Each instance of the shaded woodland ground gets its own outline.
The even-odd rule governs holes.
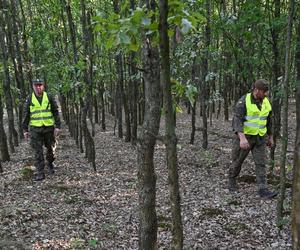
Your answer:
[[[57,148],[56,172],[54,176],[47,176],[45,181],[36,183],[30,179],[30,172],[23,169],[32,166],[32,159],[28,142],[23,141],[11,158],[11,162],[3,164],[4,173],[0,175],[0,201],[1,205],[0,220],[0,249],[48,249],[138,249],[138,210],[136,154],[135,147],[113,135],[114,120],[107,118],[107,131],[103,132],[97,125],[95,138],[97,173],[93,171],[70,137],[66,127],[62,129]],[[209,134],[209,149],[205,151],[201,149],[201,132],[197,132],[194,145],[189,145],[190,129],[190,116],[185,113],[177,114],[177,133],[179,140],[179,148],[178,153],[182,203],[182,214],[184,229],[184,249],[291,249],[290,220],[290,207],[291,187],[287,188],[286,212],[288,221],[280,233],[276,226],[276,200],[262,200],[256,193],[254,166],[250,156],[245,162],[239,179],[241,192],[234,197],[227,191],[227,170],[230,160],[231,140]],[[170,249],[170,219],[167,180],[167,172],[164,153],[164,146],[158,141],[155,157],[157,180],[157,210],[159,226],[158,233],[159,249]],[[289,119],[290,133],[288,164],[292,165],[295,131],[295,108],[292,102]],[[231,121],[225,122],[215,119],[210,129],[225,135],[231,135]],[[276,181],[272,181],[272,188],[276,188]]]

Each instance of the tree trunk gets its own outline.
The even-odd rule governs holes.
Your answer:
[[[18,138],[17,133],[14,127],[14,122],[13,103],[13,99],[11,93],[11,84],[9,68],[8,61],[8,56],[7,47],[5,43],[5,37],[7,41],[7,37],[5,33],[5,24],[3,16],[4,11],[1,9],[0,18],[0,42],[3,65],[4,73],[3,90],[5,97],[7,114],[8,116],[8,122],[9,134],[8,139],[10,151],[13,153],[15,152],[14,137],[18,142]],[[2,2],[2,4],[1,8],[6,8],[8,8],[4,6],[5,2]]]
[[[271,29],[272,44],[273,58],[274,58],[272,66],[272,73],[273,77],[272,82],[272,107],[273,131],[272,131],[274,142],[274,147],[270,151],[270,159],[271,161],[270,172],[272,175],[275,164],[275,154],[277,139],[280,133],[281,121],[281,106],[280,101],[281,103],[280,92],[280,83],[278,79],[281,74],[280,65],[279,41],[279,35],[280,31],[278,26],[273,25]],[[275,23],[280,19],[280,10],[281,0],[274,0],[275,9],[274,18]]]
[[[10,161],[10,157],[7,143],[7,139],[4,127],[3,118],[3,108],[2,101],[2,97],[0,94],[0,151],[1,155],[0,162]]]
[[[298,19],[297,36],[297,42],[295,60],[295,65],[297,73],[296,78],[297,82],[296,103],[296,139],[294,159],[294,171],[293,188],[292,211],[292,237],[293,249],[296,250],[300,249],[300,22]]]
[[[127,142],[131,141],[131,133],[130,114],[130,109],[129,100],[128,87],[126,87],[126,70],[125,57],[123,57],[123,71],[124,73],[123,80],[124,78],[123,83],[121,87],[123,104],[125,120],[125,125],[126,129],[125,134],[125,142]]]
[[[160,0],[159,4],[160,12],[160,43],[161,65],[161,85],[163,89],[163,95],[165,115],[165,127],[166,159],[167,159],[169,187],[171,207],[172,221],[172,244],[171,248],[174,249],[179,250],[183,248],[183,233],[181,215],[179,184],[178,170],[177,149],[177,139],[175,131],[175,123],[173,106],[171,89],[170,74],[169,42],[168,33],[168,25],[167,21],[168,13],[168,0]]]
[[[289,90],[290,70],[291,54],[290,56],[291,50],[291,45],[292,29],[294,14],[294,7],[295,3],[294,0],[290,0],[289,7],[289,13],[287,27],[286,43],[285,60],[285,70],[283,87],[284,89],[283,97],[282,130],[282,147],[281,151],[280,172],[280,189],[278,201],[277,206],[277,222],[279,226],[281,226],[283,217],[283,205],[285,198],[285,192],[286,172],[285,168],[288,136],[288,100]]]
[[[137,113],[138,91],[138,83],[136,79],[137,72],[135,62],[136,53],[131,53],[130,58],[130,75],[129,77],[130,95],[131,123],[131,141],[133,145],[136,145],[137,139],[137,131],[138,117]]]
[[[71,8],[69,0],[61,0],[66,12],[67,16],[69,29],[73,53],[73,67],[74,65],[73,79],[77,82],[79,82],[78,74],[76,66],[78,62],[78,52],[76,44],[76,31],[71,10]],[[75,87],[72,93],[71,97],[72,96],[75,107],[76,108],[73,108],[71,112],[72,112],[73,120],[71,120],[73,124],[72,128],[74,131],[72,134],[74,135],[73,139],[74,138],[82,153],[83,150],[82,145],[82,138],[80,128],[80,120],[81,122],[78,105],[76,99],[76,91]]]
[[[22,58],[20,45],[19,43],[20,39],[18,33],[19,33],[18,28],[20,25],[17,19],[17,7],[16,0],[11,0],[12,25],[12,34],[13,40],[15,43],[15,61],[13,57],[13,59],[15,72],[15,76],[17,84],[17,88],[19,89],[19,93],[18,112],[18,125],[19,135],[20,139],[23,139],[23,131],[22,127],[23,115],[23,105],[25,101],[26,97],[24,78],[23,69],[23,62]]]
[[[156,175],[154,169],[154,164],[153,159],[154,153],[154,149],[156,142],[156,137],[159,131],[161,104],[160,75],[159,64],[159,57],[158,48],[154,45],[152,45],[153,38],[150,34],[146,35],[144,30],[142,34],[143,43],[141,52],[143,69],[143,75],[145,87],[145,111],[144,120],[140,135],[138,142],[138,154],[137,158],[138,168],[138,181],[139,203],[139,249],[157,249],[157,217],[155,208],[156,198]],[[155,0],[140,0],[140,7],[145,5],[148,11],[155,11]]]
[[[85,1],[81,0],[80,2],[82,14],[81,18],[82,20],[82,31],[84,37],[83,42],[83,55],[85,66],[84,75],[85,87],[87,90],[87,95],[84,101],[81,102],[81,109],[82,113],[81,118],[82,129],[84,138],[85,148],[86,155],[94,170],[96,172],[95,155],[95,151],[94,140],[91,134],[87,125],[87,120],[88,110],[91,106],[92,96],[92,90],[91,92],[92,84],[92,77],[91,79],[92,73],[91,74],[92,66],[92,53],[91,48],[92,38],[91,33],[88,29],[92,27],[88,25],[88,17],[86,13]]]
[[[208,135],[207,131],[208,127],[207,114],[208,101],[209,97],[208,95],[209,93],[209,85],[208,87],[209,82],[206,78],[209,72],[208,73],[209,68],[208,67],[209,49],[211,37],[210,20],[210,2],[211,1],[207,0],[205,4],[206,8],[207,19],[207,23],[205,29],[205,55],[202,64],[202,99],[201,97],[202,103],[202,120],[203,124],[202,139],[203,139],[202,144],[203,149],[207,149],[208,145]]]

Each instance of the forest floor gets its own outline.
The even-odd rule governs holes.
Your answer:
[[[137,183],[136,148],[113,134],[114,121],[107,119],[107,131],[102,131],[97,125],[95,140],[97,173],[93,171],[69,134],[66,127],[62,127],[62,132],[59,138],[57,150],[56,171],[53,176],[46,175],[46,179],[41,182],[33,182],[24,169],[32,165],[32,155],[28,142],[22,141],[15,153],[11,155],[11,161],[3,164],[4,173],[0,174],[0,249],[138,249],[138,206]],[[239,179],[240,193],[232,196],[227,189],[227,170],[230,163],[231,140],[209,134],[209,149],[205,151],[201,147],[202,133],[197,131],[194,145],[190,145],[190,116],[181,112],[177,117],[177,134],[179,139],[178,156],[180,179],[182,214],[184,233],[184,249],[291,249],[290,215],[291,187],[287,187],[287,196],[285,206],[286,219],[281,232],[276,225],[276,199],[270,200],[261,199],[257,194],[253,162],[250,155],[245,161]],[[158,249],[170,249],[171,231],[170,208],[164,148],[159,142],[156,147],[155,160],[157,183]],[[288,160],[287,166],[291,166],[295,133],[295,107],[291,103]],[[231,122],[213,118],[210,129],[225,135],[231,135]],[[276,181],[269,181],[271,189],[278,189]],[[162,118],[162,129],[164,123]]]

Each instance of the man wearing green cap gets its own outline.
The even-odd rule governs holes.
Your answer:
[[[27,98],[24,109],[24,119],[22,125],[25,139],[28,139],[30,136],[30,143],[34,151],[35,163],[37,173],[34,179],[36,181],[41,181],[45,179],[45,174],[44,169],[45,165],[43,149],[43,146],[45,146],[47,150],[46,158],[47,162],[48,169],[50,174],[54,174],[54,167],[53,165],[54,157],[55,139],[59,132],[61,123],[57,104],[55,100],[52,96],[45,92],[45,84],[43,80],[38,79],[33,81],[32,88],[33,86],[33,93]]]
[[[271,113],[272,107],[267,97],[268,93],[268,82],[263,79],[259,79],[253,84],[251,92],[240,98],[235,107],[233,119],[233,129],[235,133],[235,138],[233,142],[232,155],[232,163],[229,169],[228,178],[229,176],[229,191],[234,192],[238,191],[238,188],[236,178],[240,173],[242,164],[251,150],[255,164],[256,179],[258,187],[258,194],[264,198],[273,198],[279,193],[270,191],[267,186],[266,175],[266,145],[273,148],[274,144],[273,137],[271,131]]]

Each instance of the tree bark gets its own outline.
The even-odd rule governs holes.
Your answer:
[[[0,94],[0,148],[1,156],[0,161],[4,162],[6,161],[10,161],[10,157],[7,143],[7,139],[4,127],[3,118],[3,110],[2,97]]]
[[[8,61],[8,56],[7,45],[5,42],[5,37],[7,41],[7,35],[5,31],[5,24],[4,20],[8,20],[3,17],[3,10],[8,7],[5,2],[5,1],[1,1],[0,16],[0,44],[3,64],[4,74],[3,89],[5,97],[7,114],[8,116],[8,122],[9,134],[8,139],[10,151],[13,153],[15,152],[15,147],[14,142],[18,141],[17,131],[15,130],[14,123],[13,102],[13,100],[11,92],[11,84],[9,68]]]
[[[172,244],[171,248],[174,249],[179,250],[183,248],[183,233],[181,215],[181,213],[179,183],[178,171],[177,148],[177,139],[175,131],[175,122],[171,89],[170,72],[169,43],[167,17],[168,19],[168,0],[159,0],[160,16],[160,43],[161,65],[161,85],[163,89],[163,96],[165,115],[165,133],[166,155],[168,171],[169,188],[170,196],[172,220]]]
[[[298,19],[297,32],[297,40],[295,60],[296,72],[297,89],[296,96],[296,141],[295,145],[294,164],[293,194],[292,203],[292,239],[293,249],[296,250],[300,249],[300,22]]]
[[[156,137],[158,134],[160,121],[161,99],[160,78],[158,47],[152,44],[153,38],[150,34],[146,35],[144,30],[142,34],[143,43],[141,52],[143,69],[144,69],[143,74],[145,89],[145,112],[143,124],[138,142],[138,153],[137,157],[138,169],[139,215],[139,249],[157,249],[157,218],[155,206],[156,200],[156,175],[154,169],[154,161],[153,157],[154,153],[154,149],[156,142]],[[155,6],[156,4],[154,0],[140,0],[140,6],[146,6],[147,10],[155,12]]]
[[[207,21],[205,29],[205,53],[204,58],[202,64],[202,94],[201,98],[202,110],[202,119],[204,131],[203,129],[202,134],[202,145],[203,149],[207,149],[208,145],[208,138],[207,127],[208,129],[207,113],[209,94],[209,81],[207,81],[206,76],[208,75],[209,71],[208,63],[209,53],[209,49],[211,37],[210,18],[210,11],[211,13],[210,6],[210,2],[211,1],[207,0],[205,4],[206,8]]]
[[[274,142],[274,147],[270,151],[270,159],[271,161],[270,172],[272,175],[275,164],[275,153],[277,142],[277,138],[279,137],[281,124],[281,106],[280,101],[281,103],[280,92],[280,83],[278,79],[281,75],[280,64],[279,40],[279,35],[280,31],[278,25],[273,25],[271,29],[272,45],[273,56],[272,73],[273,77],[272,82],[272,107],[273,131],[272,131]],[[280,10],[281,0],[274,0],[275,9],[274,14],[274,22],[278,21],[280,18]]]
[[[283,205],[285,198],[285,194],[286,172],[285,168],[288,136],[288,101],[289,87],[290,73],[291,51],[291,47],[292,29],[294,14],[295,4],[295,0],[290,0],[289,5],[289,13],[287,25],[286,43],[285,60],[285,70],[283,87],[284,87],[283,99],[282,130],[282,147],[281,151],[280,170],[280,189],[279,196],[277,204],[277,222],[279,226],[282,224],[281,222],[283,218]]]
[[[81,0],[80,2],[82,14],[81,16],[83,36],[84,37],[83,42],[83,54],[85,66],[84,75],[85,87],[87,90],[87,95],[85,99],[81,103],[81,107],[82,113],[81,118],[81,122],[85,146],[85,151],[86,155],[94,170],[96,172],[95,155],[95,150],[94,141],[92,136],[87,125],[87,120],[88,110],[91,106],[90,101],[92,101],[92,90],[91,92],[92,84],[91,74],[92,66],[92,56],[91,45],[92,41],[91,32],[89,32],[88,23],[88,18],[86,12],[85,1]]]
[[[19,33],[18,26],[20,26],[17,17],[17,5],[16,0],[11,0],[12,25],[12,35],[15,47],[15,61],[13,57],[13,59],[15,72],[15,76],[17,84],[17,87],[19,90],[18,115],[18,125],[19,135],[20,139],[23,139],[23,131],[22,127],[23,115],[23,105],[25,101],[26,97],[25,86],[23,70],[23,62],[21,53],[20,38],[18,34]]]

